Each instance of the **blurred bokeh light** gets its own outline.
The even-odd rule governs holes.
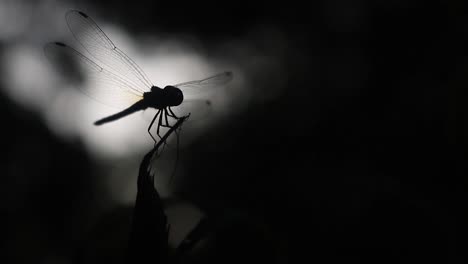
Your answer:
[[[143,117],[144,113],[136,113],[117,121],[98,127],[92,124],[96,120],[121,110],[112,108],[90,99],[77,89],[82,84],[74,82],[62,75],[47,60],[43,53],[43,46],[50,41],[63,41],[86,54],[68,30],[64,15],[71,7],[69,3],[58,1],[0,1],[1,19],[0,38],[5,40],[2,51],[3,86],[7,95],[13,100],[24,107],[38,112],[51,130],[58,136],[69,142],[80,140],[98,160],[112,160],[126,158],[139,158],[138,154],[148,149],[152,141],[146,131],[149,121]],[[93,16],[92,7],[85,7],[81,10],[89,13],[119,48],[125,52],[144,70],[154,85],[162,87],[166,85],[204,78],[219,72],[228,70],[234,72],[234,80],[212,98],[205,98],[211,101],[213,110],[208,119],[201,120],[198,124],[194,121],[184,127],[182,144],[187,144],[218,118],[227,118],[230,114],[242,112],[245,106],[252,100],[271,100],[280,95],[279,87],[286,81],[281,64],[281,50],[284,49],[285,41],[279,31],[267,26],[252,29],[251,34],[241,38],[232,38],[216,43],[206,43],[198,39],[196,35],[159,33],[133,35],[121,28],[121,25],[108,23],[104,18]],[[256,47],[271,38],[273,52],[260,51]],[[255,83],[267,82],[267,85],[255,87]],[[19,19],[22,23],[14,23],[15,19]],[[268,87],[264,92],[260,87]],[[186,99],[194,96],[189,94]]]

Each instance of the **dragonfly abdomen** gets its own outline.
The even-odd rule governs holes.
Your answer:
[[[131,114],[140,110],[145,110],[148,106],[143,98],[142,100],[138,101],[134,104],[127,108],[117,113],[94,122],[95,125],[101,125],[121,118]]]

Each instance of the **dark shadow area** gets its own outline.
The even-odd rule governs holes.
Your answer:
[[[126,263],[145,263],[150,259],[158,263],[168,263],[169,256],[168,237],[169,225],[168,227],[167,218],[164,212],[164,206],[159,195],[154,186],[154,181],[148,170],[150,166],[150,162],[153,155],[158,152],[159,144],[152,150],[146,154],[141,163],[139,173],[137,185],[138,190],[132,220],[132,227],[129,240],[129,247],[126,259]]]
[[[466,4],[460,2],[388,1],[357,1],[352,4],[337,0],[315,2],[312,7],[290,2],[277,5],[251,2],[218,2],[185,4],[168,1],[143,1],[132,5],[125,1],[101,1],[95,4],[95,13],[137,35],[150,32],[186,33],[195,34],[209,51],[211,43],[246,35],[252,27],[266,24],[280,29],[286,37],[284,68],[285,82],[278,97],[270,101],[252,100],[245,109],[222,120],[180,153],[184,174],[175,181],[175,196],[198,206],[206,216],[176,249],[168,247],[163,202],[147,177],[140,177],[139,192],[135,208],[116,208],[101,218],[100,200],[105,198],[95,189],[97,169],[79,142],[71,145],[62,142],[50,133],[36,114],[22,110],[2,95],[0,101],[2,128],[2,222],[5,263],[31,263],[52,256],[75,263],[124,263],[126,253],[130,254],[130,264],[149,260],[154,262],[204,263],[208,262],[235,263],[251,261],[262,263],[335,263],[344,262],[371,263],[464,263],[467,259],[463,242],[468,234],[466,224],[467,119],[466,92],[468,84]],[[261,86],[264,80],[254,78],[253,83]]]
[[[100,201],[106,198],[99,195],[92,169],[95,165],[79,142],[72,144],[67,144],[55,137],[44,125],[35,114],[20,108],[11,102],[2,94],[0,98],[0,119],[4,122],[2,126],[1,177],[1,198],[0,209],[2,213],[1,222],[2,233],[1,254],[3,263],[31,263],[54,256],[58,259],[67,258],[72,253],[73,249],[81,246],[84,238],[83,233],[94,223],[96,215],[100,208]]]

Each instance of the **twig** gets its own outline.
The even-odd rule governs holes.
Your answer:
[[[190,114],[187,115],[182,117],[178,119],[178,120],[163,136],[157,143],[154,147],[153,152],[159,148],[167,139],[177,128],[179,128],[186,119],[189,118]]]
[[[158,263],[164,264],[168,263],[168,229],[167,218],[164,212],[164,207],[160,197],[151,179],[151,175],[148,171],[148,166],[154,153],[156,152],[172,133],[178,129],[189,116],[189,115],[180,118],[165,134],[152,150],[145,155],[140,165],[139,173],[137,181],[137,195],[133,214],[132,227],[129,240],[129,245],[126,263],[136,264],[143,263],[147,263],[148,259]]]

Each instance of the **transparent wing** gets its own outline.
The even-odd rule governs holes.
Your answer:
[[[175,107],[171,107],[171,110],[179,117],[185,116],[190,114],[190,118],[186,121],[190,122],[193,121],[198,121],[203,120],[209,117],[213,112],[213,106],[211,100],[201,99],[193,99],[189,100],[185,100],[181,105]]]
[[[80,85],[80,90],[93,99],[110,106],[120,108],[127,107],[143,98],[143,94],[127,81],[103,68],[79,52],[63,43],[57,42],[53,42],[45,45],[44,48],[44,52],[46,56],[51,62],[55,66],[62,70],[69,69],[71,65],[64,65],[64,62],[75,63],[78,68],[86,77],[86,81],[85,85]]]
[[[136,89],[142,92],[147,92],[153,86],[151,82],[138,65],[116,46],[90,17],[81,11],[71,10],[66,13],[66,20],[70,30],[79,43],[95,58],[110,70],[118,74]]]
[[[175,85],[173,86],[177,87],[182,90],[183,93],[186,98],[196,98],[200,96],[204,96],[205,94],[214,92],[218,89],[223,85],[227,84],[229,82],[233,79],[233,72],[223,72],[207,78],[201,80],[197,80],[181,83]]]

